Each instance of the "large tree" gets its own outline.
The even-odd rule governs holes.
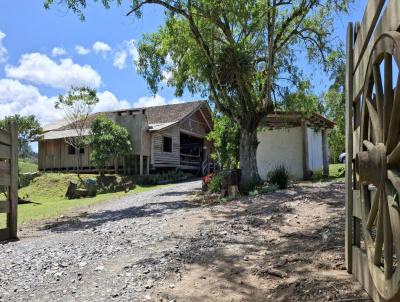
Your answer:
[[[333,28],[333,13],[347,10],[350,0],[162,0],[131,0],[128,15],[134,14],[140,18],[142,8],[151,4],[161,6],[166,12],[165,25],[159,28],[157,32],[144,36],[139,46],[138,70],[143,75],[152,91],[156,93],[160,83],[166,81],[175,88],[176,95],[181,96],[186,89],[193,93],[207,95],[215,104],[218,110],[240,125],[241,132],[240,147],[240,164],[242,171],[242,181],[249,183],[259,179],[256,162],[257,128],[266,114],[273,109],[274,98],[278,98],[282,88],[292,86],[299,77],[298,56],[306,57],[316,63],[322,63],[330,50]],[[60,0],[83,18],[83,11],[89,1],[83,0]],[[119,0],[102,0],[106,8],[113,2],[120,5],[125,1]],[[49,8],[52,3],[60,1],[45,0],[45,7]]]

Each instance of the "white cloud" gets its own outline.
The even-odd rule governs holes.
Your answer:
[[[115,54],[114,59],[113,65],[119,69],[121,70],[122,69],[126,68],[126,62],[128,55],[126,51],[124,50],[120,51],[119,51]]]
[[[52,49],[52,53],[51,53],[53,57],[62,56],[66,54],[67,53],[65,49],[60,47],[55,47]]]
[[[33,53],[29,54],[24,54],[21,58],[19,62],[20,65],[15,67],[13,66],[7,65],[5,69],[6,75],[7,77],[26,80],[34,83],[47,85],[56,88],[61,88],[68,89],[72,86],[89,86],[93,88],[99,87],[101,83],[101,77],[91,66],[87,65],[82,66],[74,63],[71,59],[62,59],[59,64],[43,54],[37,53]]]
[[[7,50],[3,45],[3,40],[6,36],[6,34],[1,31],[0,32],[0,63],[4,63],[7,59]]]
[[[129,59],[131,60],[133,67],[139,56],[138,51],[135,44],[135,39],[130,39],[132,40],[127,40],[123,41],[121,45],[119,47],[119,51],[115,52],[113,65],[119,69],[123,69],[127,67],[127,63],[125,62]]]
[[[147,97],[141,97],[136,103],[135,101],[134,107],[138,108],[155,106],[159,106],[163,105],[180,103],[184,102],[179,99],[175,98],[171,100],[168,101],[163,97],[157,94],[155,96]]]
[[[97,94],[99,101],[96,105],[93,112],[115,111],[113,110],[126,109],[132,107],[127,100],[118,100],[115,96],[114,94],[109,91],[105,91]]]
[[[90,53],[92,51],[88,48],[84,48],[86,47],[80,45],[76,45],[75,48],[76,52],[80,55],[86,55]]]
[[[38,120],[43,124],[51,123],[62,118],[62,114],[54,106],[57,97],[48,97],[40,94],[39,90],[35,87],[30,85],[25,85],[16,80],[8,79],[0,79],[0,119],[10,115],[19,114],[24,116],[33,114],[37,116]]]
[[[104,58],[106,57],[108,53],[112,51],[112,48],[106,43],[100,41],[96,41],[93,45],[92,47],[95,53],[97,54],[101,54]]]

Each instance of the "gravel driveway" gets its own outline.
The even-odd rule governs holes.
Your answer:
[[[90,212],[74,218],[45,225],[42,231],[36,232],[37,238],[23,238],[22,241],[0,244],[0,301],[141,301],[149,299],[148,292],[156,285],[162,282],[169,272],[179,272],[180,266],[175,257],[170,257],[179,246],[180,238],[186,237],[187,233],[194,232],[196,227],[194,222],[187,227],[182,225],[188,212],[202,211],[200,207],[187,202],[193,192],[201,187],[199,180],[175,185],[162,189],[131,195],[93,207]]]
[[[217,202],[207,205],[211,201],[192,194],[202,187],[199,181],[179,184],[162,189],[123,197],[91,208],[77,217],[63,219],[42,225],[42,230],[22,234],[30,234],[20,241],[0,245],[0,301],[125,301],[200,302],[207,301],[230,302],[248,301],[255,302],[287,302],[332,301],[366,299],[367,295],[356,280],[344,270],[344,185],[340,183],[300,183],[287,190],[251,197],[245,197],[229,202]]]

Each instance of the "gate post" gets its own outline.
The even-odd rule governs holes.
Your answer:
[[[18,197],[18,150],[17,145],[18,143],[17,138],[17,134],[16,123],[12,122],[9,126],[9,130],[11,141],[11,147],[10,170],[10,181],[9,194],[10,210],[8,214],[8,222],[10,235],[10,238],[17,238],[17,219]]]
[[[345,240],[345,255],[347,272],[352,273],[352,249],[353,227],[353,174],[352,166],[353,160],[353,86],[353,72],[354,58],[353,54],[354,44],[354,34],[353,23],[349,23],[347,31],[346,77],[346,144],[346,176],[345,180],[346,184],[346,217]]]

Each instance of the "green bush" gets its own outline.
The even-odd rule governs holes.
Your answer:
[[[268,181],[269,183],[277,185],[281,190],[287,188],[289,183],[290,175],[287,169],[284,165],[280,165],[268,173]]]
[[[219,173],[214,175],[208,185],[208,187],[209,191],[213,193],[217,193],[221,192],[223,179],[225,176],[221,173]]]

